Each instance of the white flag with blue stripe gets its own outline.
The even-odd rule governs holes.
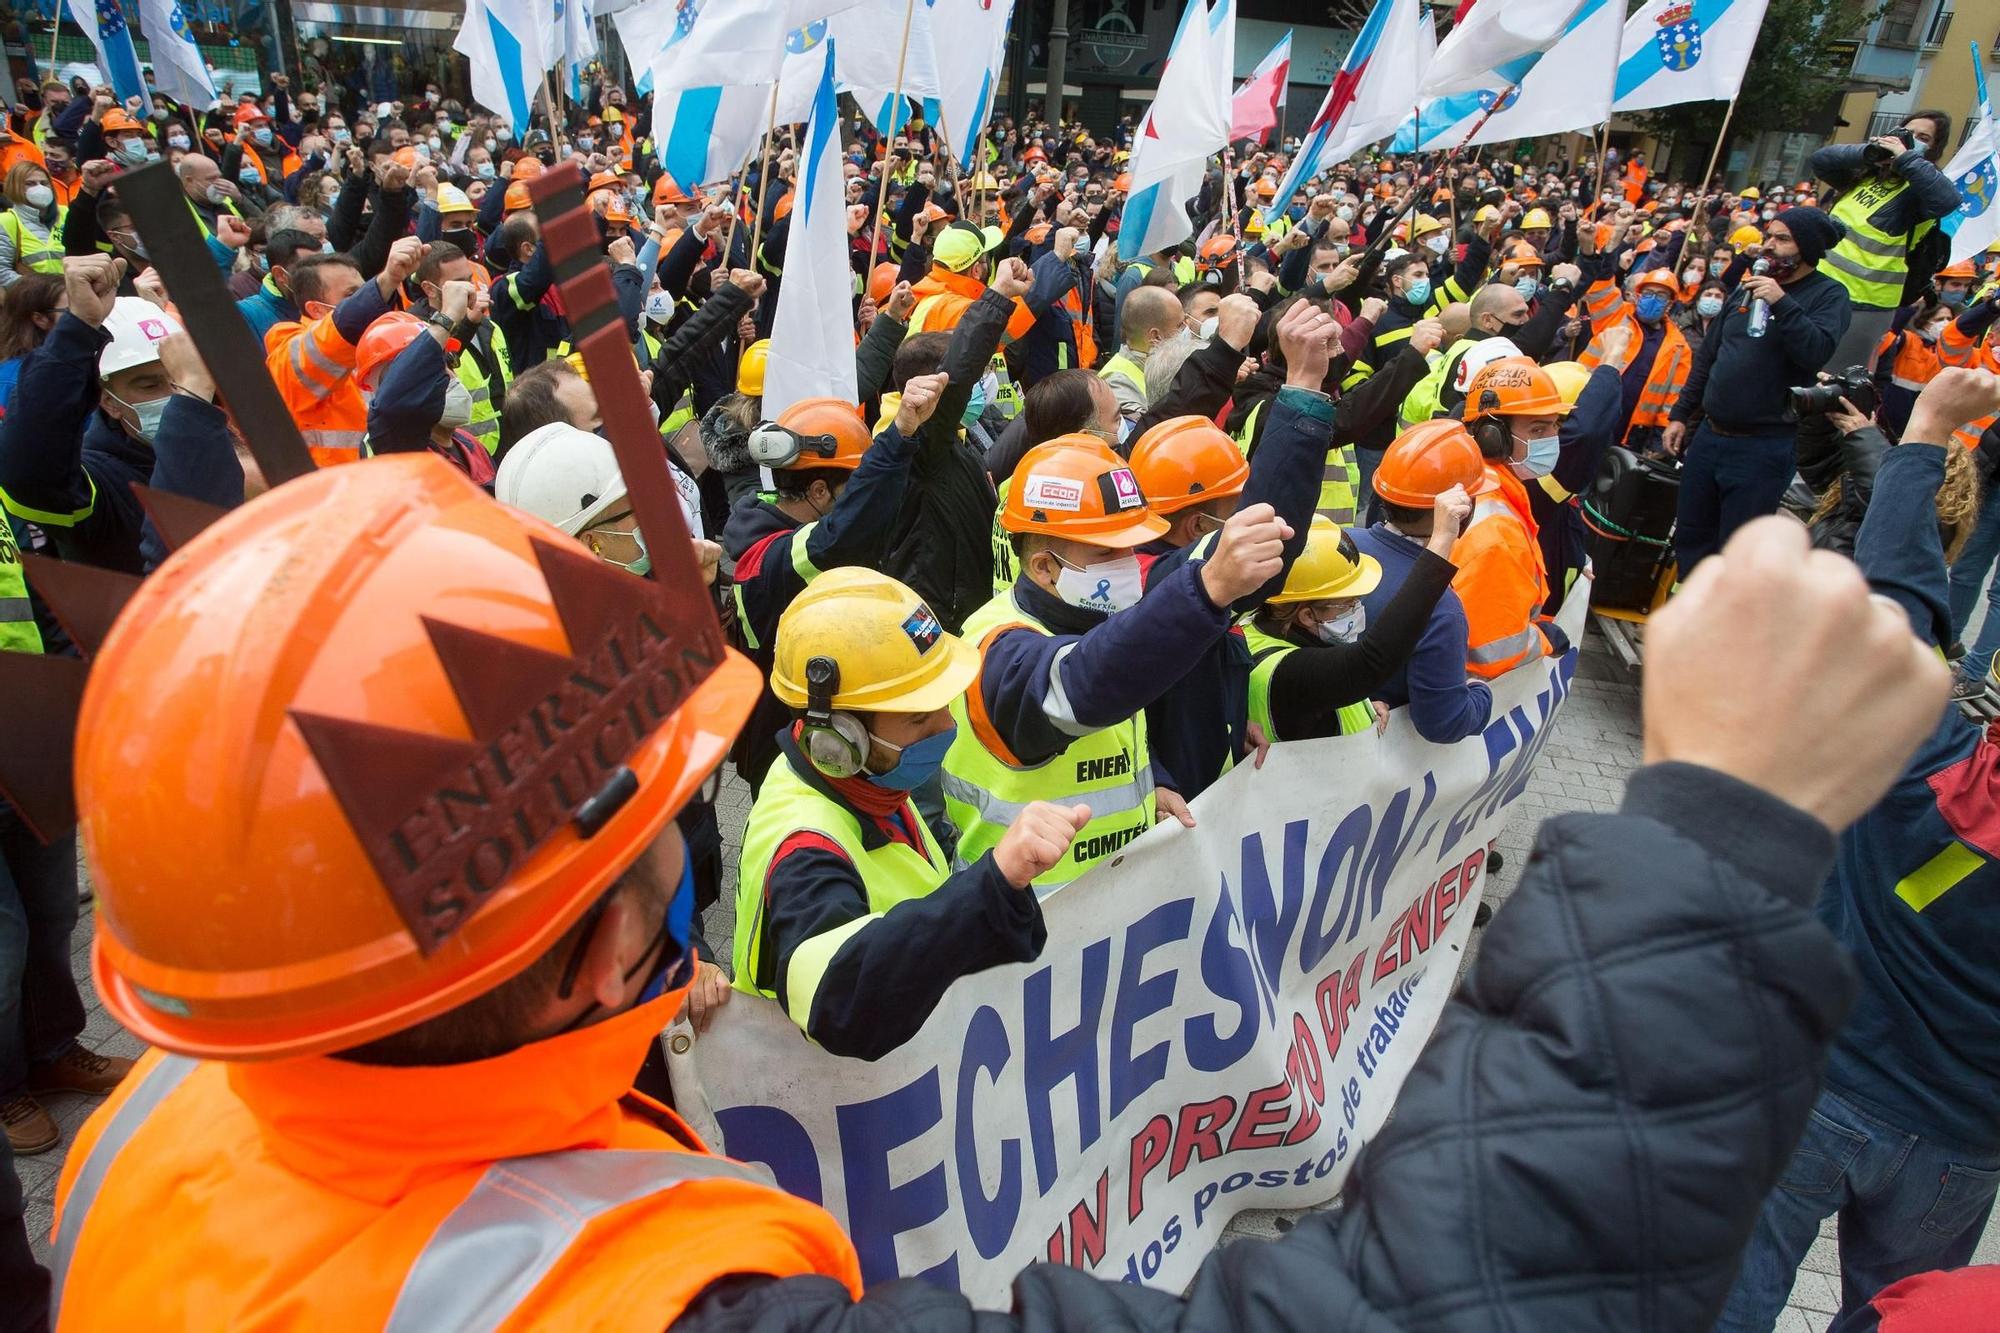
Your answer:
[[[1944,171],[1958,189],[1961,207],[1939,223],[1951,238],[1950,261],[1954,263],[1982,253],[2000,243],[2000,124],[1996,123],[1984,72],[1981,48],[1974,41],[1972,51],[1981,119]]]
[[[117,0],[75,0],[70,5],[70,14],[93,46],[99,66],[118,100],[148,96],[130,29]]]
[[[466,14],[452,48],[468,58],[474,100],[506,117],[518,139],[526,135],[533,112],[536,93],[554,58],[545,45],[553,28],[553,11],[519,0],[466,0]]]
[[[1486,82],[1491,71],[1556,44],[1582,5],[1582,0],[1481,0],[1460,9],[1458,21],[1438,46],[1435,55],[1422,74],[1417,93],[1424,97],[1439,97],[1478,91]]]
[[[1234,0],[1188,0],[1153,101],[1135,135],[1129,168],[1133,183],[1123,211],[1117,243],[1120,256],[1129,261],[1175,246],[1194,232],[1186,207],[1201,190],[1209,158],[1227,146],[1230,127],[1234,55]]]
[[[1612,109],[1621,112],[1649,109],[1702,100],[1731,100],[1738,94],[1769,0],[1650,0],[1625,23]]]
[[[933,16],[933,31],[947,34],[936,42],[936,61],[939,81],[940,127],[964,171],[975,170],[976,146],[991,117],[1005,53],[1013,0],[939,0],[939,10],[952,9],[948,22],[942,14]]]
[[[1492,71],[1481,89],[1430,100],[1402,121],[1388,147],[1393,154],[1480,145],[1560,133],[1593,126],[1609,118],[1625,11],[1619,0],[1587,0],[1556,44],[1546,51],[1531,53]],[[1478,123],[1489,107],[1497,107],[1482,125]]]
[[[150,47],[155,88],[185,106],[201,109],[214,107],[218,95],[204,58],[195,41],[184,8],[175,0],[140,0],[139,17]]]
[[[773,419],[797,401],[814,396],[857,402],[852,271],[848,259],[845,194],[841,165],[840,121],[835,84],[835,42],[829,40],[799,160],[800,177],[786,250],[785,278],[779,292],[764,380],[763,413]]]

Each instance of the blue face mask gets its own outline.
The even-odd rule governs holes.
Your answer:
[[[1537,280],[1531,277],[1523,277],[1516,280],[1514,284],[1516,290],[1526,297],[1533,299],[1537,294],[1539,286]]]
[[[1696,308],[1699,315],[1704,318],[1713,318],[1721,313],[1724,303],[1723,298],[1718,295],[1711,294],[1703,296],[1698,300]]]
[[[874,785],[892,790],[909,791],[925,783],[938,772],[956,734],[954,726],[915,742],[900,750],[897,764],[887,773],[867,775],[867,780]],[[897,748],[878,737],[870,737],[891,750]]]
[[[483,162],[476,165],[474,169],[476,177],[490,182],[496,178],[496,170],[491,162]]]
[[[1552,435],[1523,443],[1527,444],[1527,457],[1523,462],[1511,464],[1512,470],[1524,480],[1548,476],[1552,473],[1559,457],[1560,436]]]
[[[1636,302],[1636,314],[1643,323],[1656,324],[1665,316],[1669,303],[1668,298],[1663,295],[1648,294],[1639,297]]]
[[[239,170],[239,183],[246,185],[254,185],[260,182],[262,178],[256,168],[247,166]]]
[[[1961,291],[1949,290],[1939,292],[1939,302],[1950,309],[1958,309],[1966,303],[1968,293]]]
[[[269,146],[273,140],[273,130],[267,126],[254,126],[252,130],[252,137],[255,143],[261,146]]]
[[[987,405],[986,385],[983,379],[974,385],[970,398],[961,416],[961,424],[968,426],[980,418]]]
[[[1406,301],[1411,305],[1421,307],[1427,303],[1431,294],[1431,283],[1427,278],[1411,283],[1407,288],[1404,294]]]

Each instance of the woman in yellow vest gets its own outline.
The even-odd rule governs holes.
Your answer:
[[[872,570],[851,567],[827,571],[788,607],[778,626],[771,685],[795,715],[749,814],[739,871],[733,963],[736,988],[777,1000],[810,1038],[836,1055],[876,1059],[914,1037],[953,980],[989,967],[1036,958],[1047,938],[1032,881],[1062,858],[1089,812],[1045,803],[1028,804],[991,851],[956,869],[910,799],[912,789],[934,777],[957,729],[948,709],[978,673],[978,657],[905,585]]]
[[[1361,599],[1380,584],[1382,569],[1376,558],[1362,553],[1338,524],[1315,514],[1303,552],[1292,566],[1282,589],[1241,626],[1253,661],[1248,682],[1250,719],[1269,741],[1308,739],[1363,732],[1387,716],[1386,706],[1371,703],[1372,696],[1406,662],[1430,622],[1431,613],[1457,571],[1447,556],[1472,505],[1464,487],[1451,487],[1435,500],[1433,529],[1410,572],[1372,626]]]
[[[3,185],[8,207],[0,216],[0,288],[12,286],[24,273],[61,273],[64,249],[60,233],[67,211],[58,204],[48,172],[39,164],[21,160],[8,170]]]

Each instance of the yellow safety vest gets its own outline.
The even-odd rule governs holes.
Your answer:
[[[458,380],[468,391],[472,402],[471,416],[465,429],[479,440],[490,455],[497,451],[500,428],[500,412],[493,404],[492,383],[476,357],[461,351],[455,370]],[[490,326],[491,339],[490,352],[497,368],[503,394],[511,379],[508,369],[508,354],[503,334],[497,326]]]
[[[1345,527],[1353,525],[1360,508],[1360,469],[1354,445],[1350,442],[1330,448],[1325,459],[1316,511]],[[1233,437],[1248,458],[1256,441],[1256,426],[1267,399],[1254,405]]]
[[[1004,512],[1011,482],[1010,477],[1001,480],[996,488],[999,502],[995,510],[992,528],[992,541],[994,561],[994,589],[996,594],[1004,594],[1011,590],[1018,572],[1012,536],[1000,526],[1000,515]]]
[[[943,788],[947,813],[960,833],[953,867],[964,867],[994,847],[1025,806],[1037,800],[1090,806],[1092,816],[1072,844],[1068,856],[1035,880],[1037,895],[1045,895],[1110,858],[1152,826],[1157,808],[1144,713],[1081,737],[1056,756],[1040,764],[1018,769],[993,754],[976,737],[963,695],[950,705],[958,733],[943,762]],[[1054,633],[1020,608],[1010,587],[967,618],[962,637],[982,648],[993,634],[1011,626],[1050,636]]]
[[[0,214],[0,223],[14,247],[17,272],[62,273],[64,252],[61,235],[67,212],[67,207],[58,207],[55,220],[45,237],[35,237],[24,224],[17,210],[10,207]]]
[[[736,898],[736,926],[732,954],[735,989],[776,999],[775,976],[766,975],[778,962],[762,958],[766,901],[765,880],[773,858],[784,841],[802,830],[818,833],[837,844],[854,866],[864,886],[869,914],[798,944],[787,961],[785,979],[788,1012],[802,1031],[808,1030],[814,997],[826,970],[842,944],[883,913],[902,902],[927,896],[947,879],[947,858],[920,817],[912,821],[923,844],[922,852],[899,840],[869,849],[855,814],[812,787],[783,755],[773,765],[751,809],[743,838]]]
[[[1870,226],[1868,218],[1911,187],[1900,178],[1885,179],[1870,177],[1840,197],[1832,210],[1832,217],[1846,225],[1846,234],[1822,259],[1819,268],[1846,289],[1854,306],[1876,309],[1892,309],[1902,304],[1910,249],[1936,226],[1934,221],[1926,220],[1907,234],[1895,235]]]
[[[12,523],[0,515],[0,651],[40,653],[44,646],[34,614],[22,566],[19,562],[19,549]]]
[[[1250,621],[1245,621],[1241,627],[1252,658],[1252,668],[1248,681],[1248,719],[1262,729],[1267,739],[1275,742],[1286,739],[1275,725],[1270,710],[1271,683],[1280,661],[1289,653],[1302,650],[1299,645],[1266,632]],[[1375,721],[1373,710],[1366,702],[1341,706],[1336,712],[1337,735],[1360,734],[1372,727]]]
[[[1148,393],[1143,367],[1121,351],[1113,354],[1099,371],[1100,378],[1108,379],[1114,374],[1122,374],[1135,385],[1142,398]]]

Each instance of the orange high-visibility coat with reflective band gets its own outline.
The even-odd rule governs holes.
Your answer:
[[[1959,329],[1957,321],[1953,320],[1945,326],[1937,345],[1937,356],[1941,366],[1978,368],[2000,372],[2000,350],[1992,341],[1990,331],[1977,336],[1968,335]]]
[[[1691,371],[1694,351],[1679,327],[1670,319],[1662,319],[1662,339],[1627,428],[1627,434],[1636,429],[1665,426]],[[1634,353],[1642,345],[1645,331],[1632,306],[1617,283],[1607,278],[1592,285],[1583,296],[1583,312],[1593,328],[1593,339],[1579,360],[1585,367],[1594,369],[1602,363],[1603,335],[1612,327],[1623,324],[1631,328]]]
[[[988,288],[977,278],[954,272],[935,263],[928,274],[913,286],[913,293],[919,300],[910,322],[908,333],[956,330],[967,307],[979,298]],[[1007,342],[1022,336],[1034,326],[1035,316],[1022,300],[1016,297],[1004,338]]]
[[[242,151],[241,158],[243,162],[254,167],[260,179],[265,185],[282,192],[285,180],[302,168],[303,164],[296,152],[291,150],[283,139],[274,136],[274,146],[283,148],[279,179],[273,182],[267,168],[258,152],[256,144],[244,135],[239,135],[237,142]]]
[[[1487,488],[1476,498],[1470,518],[1452,550],[1451,558],[1458,570],[1451,583],[1462,603],[1468,622],[1468,673],[1491,679],[1523,662],[1549,653],[1552,646],[1540,626],[1542,608],[1549,594],[1545,565],[1527,492],[1510,470],[1489,462],[1486,466]]]
[[[81,1131],[59,1182],[54,1263],[58,1330],[130,1329],[661,1330],[707,1286],[730,1273],[827,1274],[859,1294],[858,1261],[850,1244],[824,1210],[780,1192],[747,1167],[710,1155],[670,1111],[626,1091],[646,1049],[682,998],[677,991],[610,1020],[488,1060],[453,1066],[387,1068],[322,1057],[227,1065],[150,1054]]]
[[[1893,351],[1893,357],[1889,369],[1891,382],[1900,388],[1919,393],[1942,368],[1937,345],[1925,341],[1912,328],[1886,333],[1878,344],[1871,362],[1871,369],[1879,370],[1881,359]]]
[[[274,326],[266,333],[267,368],[318,465],[327,466],[358,460],[366,429],[366,405],[353,378],[356,348],[342,337],[330,314],[309,322],[285,321]]]

